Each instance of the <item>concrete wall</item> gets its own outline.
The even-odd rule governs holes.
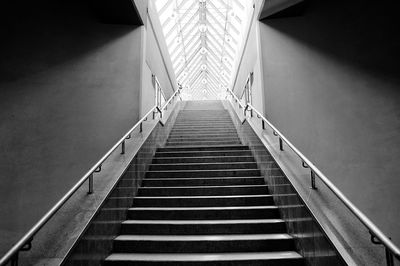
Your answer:
[[[178,89],[175,74],[172,63],[164,36],[161,24],[159,20],[157,12],[153,2],[149,2],[149,6],[147,19],[148,27],[146,28],[147,32],[146,37],[147,41],[146,46],[146,61],[152,72],[156,75],[165,94],[167,98],[172,95],[174,91]]]
[[[140,51],[141,35],[140,28],[133,26],[99,24],[84,1],[20,1],[14,4],[2,5],[0,55],[0,209],[0,255],[32,226],[98,159],[138,120],[139,114],[140,72]]]
[[[247,23],[248,35],[244,34],[244,42],[245,42],[247,38],[247,43],[244,43],[242,49],[243,55],[239,61],[238,59],[237,74],[233,86],[233,90],[238,97],[241,97],[248,77],[249,77],[250,72],[253,72],[252,97],[254,106],[258,109],[262,111],[263,105],[263,79],[261,71],[261,62],[260,41],[259,28],[257,16],[262,6],[262,1],[255,1],[255,6],[254,11],[250,4],[249,9],[249,16],[252,16]],[[243,98],[243,104],[246,99]]]
[[[143,58],[142,83],[141,99],[142,103],[141,108],[141,114],[147,113],[155,104],[155,90],[152,78],[153,73],[157,78],[164,93],[164,94],[167,99],[178,89],[175,75],[166,42],[165,41],[161,25],[159,21],[158,15],[155,9],[154,3],[149,2],[148,11],[146,14],[146,26],[143,32],[143,48],[144,54]]]
[[[310,0],[305,14],[297,17],[272,19],[260,22],[262,49],[266,115],[291,141],[327,175],[345,194],[398,244],[400,244],[400,231],[397,226],[400,216],[400,168],[398,162],[400,155],[400,75],[398,66],[400,57],[400,41],[397,27],[400,23],[397,9],[391,1],[374,2],[370,1],[324,1]]]

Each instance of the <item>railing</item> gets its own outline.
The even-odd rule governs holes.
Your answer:
[[[121,145],[121,154],[125,154],[125,141],[130,139],[133,131],[139,127],[139,132],[142,132],[142,123],[147,120],[148,116],[153,115],[153,121],[159,112],[161,120],[162,116],[163,110],[167,110],[167,106],[172,103],[173,99],[181,93],[178,89],[162,107],[156,106],[152,107],[151,110],[147,113],[110,149],[107,152],[68,192],[32,227],[4,256],[0,260],[0,266],[6,265],[9,261],[14,266],[18,265],[18,257],[20,251],[27,251],[31,249],[34,236],[40,231],[42,227],[46,225],[46,224],[79,188],[88,180],[88,194],[93,194],[93,174],[101,171],[102,165],[111,154]]]
[[[257,110],[249,103],[244,107],[234,93],[229,89],[227,89],[228,94],[237,102],[239,102],[239,108],[244,108],[244,115],[246,120],[246,112],[250,110],[251,117],[253,117],[253,112],[258,116],[256,117],[262,119],[262,128],[264,131],[266,123],[272,130],[273,135],[279,137],[279,142],[280,150],[284,151],[283,142],[301,159],[303,168],[310,168],[310,175],[311,189],[316,189],[315,178],[318,177],[337,197],[357,218],[369,231],[371,238],[371,242],[375,244],[382,244],[385,248],[387,266],[394,266],[394,257],[400,261],[400,250],[377,226],[362,212],[326,177],[319,169],[288,140],[280,131]]]

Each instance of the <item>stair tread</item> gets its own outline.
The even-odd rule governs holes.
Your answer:
[[[194,189],[209,188],[231,188],[258,187],[267,187],[269,186],[265,184],[262,185],[237,185],[219,186],[178,186],[168,186],[150,187],[149,186],[143,187],[138,188],[141,189],[163,189],[161,188],[168,189],[189,189],[196,188]]]
[[[225,198],[248,198],[267,197],[272,197],[272,195],[221,195],[213,196],[215,195],[211,196],[138,196],[134,198],[137,199],[183,199],[187,198],[194,199],[200,199],[204,198],[206,199]]]
[[[230,261],[253,260],[262,260],[285,259],[300,259],[302,258],[300,254],[296,252],[292,251],[281,251],[279,252],[254,252],[232,253],[165,253],[115,253],[108,256],[105,260],[112,261],[127,261],[131,260],[152,261],[205,261]]]
[[[156,166],[171,166],[175,165],[179,166],[188,165],[230,165],[247,164],[256,164],[256,162],[215,162],[213,163],[209,162],[203,163],[198,162],[194,163],[176,163],[158,164],[151,164],[149,165],[150,167],[155,165]]]
[[[223,180],[230,179],[264,179],[264,177],[258,176],[245,176],[241,177],[197,177],[179,178],[145,178],[144,180],[154,181],[173,180],[200,180],[204,179],[208,180],[213,179]],[[130,179],[125,179],[128,180]]]
[[[131,210],[159,210],[164,211],[183,210],[195,211],[198,210],[242,210],[247,209],[245,210],[256,209],[278,209],[278,207],[274,205],[270,205],[266,206],[237,206],[221,207],[217,206],[211,207],[132,207],[128,209]],[[114,209],[115,208],[110,208],[110,209]]]
[[[116,241],[226,241],[249,240],[273,240],[290,239],[294,239],[288,234],[279,234],[240,234],[218,235],[120,235],[115,238]]]
[[[254,158],[253,156],[247,155],[243,155],[239,156],[204,156],[194,157],[196,156],[190,157],[162,157],[162,159],[160,158],[162,160],[169,160],[189,159],[210,159],[227,158]]]
[[[231,171],[243,171],[256,170],[260,170],[257,168],[246,168],[244,169],[197,169],[179,170],[155,170],[147,171],[147,173],[160,172],[199,172],[216,171],[223,171],[223,172],[228,170]],[[270,169],[280,169],[278,168],[267,168]]]
[[[127,218],[123,221],[120,234],[114,238],[114,252],[105,259],[111,265],[155,264],[160,263],[164,265],[199,264],[253,263],[254,261],[278,264],[300,260],[304,257],[294,250],[294,237],[286,232],[284,220],[280,218],[278,206],[274,205],[273,198],[277,196],[291,196],[292,194],[283,194],[272,195],[268,193],[268,187],[277,186],[287,186],[288,184],[269,185],[264,183],[264,178],[249,147],[242,144],[235,126],[229,113],[221,106],[219,113],[223,115],[215,120],[215,110],[192,110],[180,111],[171,130],[164,147],[158,148],[143,180],[143,186],[139,187],[138,196],[130,197],[123,196],[127,189],[132,189],[128,177],[117,189],[120,196],[110,198],[115,199],[126,198],[133,199],[133,206],[129,208],[116,207],[102,208],[106,211],[127,211]],[[268,167],[278,175],[280,167]],[[300,207],[303,205],[288,205],[282,207]]]
[[[127,220],[122,222],[122,224],[159,224],[159,225],[163,224],[186,225],[191,224],[195,225],[202,224],[212,224],[210,225],[219,224],[247,224],[270,223],[284,223],[284,220],[280,219],[231,219],[229,220]]]
[[[208,147],[206,148],[215,147],[219,147],[217,148],[224,147],[245,147],[245,145],[206,145],[202,146],[191,146],[179,147],[179,149],[184,148],[193,148]],[[171,149],[169,146],[168,149]]]
[[[250,152],[250,150],[247,150],[240,149],[236,150],[197,150],[191,151],[193,150],[183,151],[157,151],[157,153],[208,153],[212,152],[216,153],[227,152],[235,153],[233,152]],[[202,147],[200,146],[193,146],[196,148]],[[168,147],[168,149],[173,149],[173,147]],[[236,147],[238,146],[234,146],[232,147]],[[170,158],[174,158],[176,157],[172,157]],[[181,147],[180,147],[178,148],[183,148]],[[191,147],[193,147],[192,145]],[[167,156],[166,158],[168,158]]]

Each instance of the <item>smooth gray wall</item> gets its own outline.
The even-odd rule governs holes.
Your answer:
[[[345,194],[398,244],[400,244],[400,231],[397,226],[400,219],[400,169],[398,161],[400,157],[400,70],[399,66],[400,44],[398,28],[400,24],[399,9],[393,5],[394,1],[340,1],[328,0],[324,1],[310,0],[304,16],[271,19],[260,22],[263,58],[266,114],[277,127],[339,187]]]
[[[0,255],[32,226],[74,183],[138,120],[140,81],[140,45],[141,39],[140,28],[135,26],[99,24],[84,1],[15,1],[11,4],[2,4],[2,11],[0,53],[0,222]]]

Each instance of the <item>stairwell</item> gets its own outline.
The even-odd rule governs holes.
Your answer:
[[[202,103],[188,102],[178,115],[165,147],[158,149],[132,206],[128,211],[127,220],[122,223],[120,234],[114,240],[113,253],[106,258],[105,265],[304,265],[303,259],[295,250],[294,239],[287,233],[284,221],[280,218],[279,209],[276,207],[249,148],[241,143],[229,114],[220,102],[206,102]]]

